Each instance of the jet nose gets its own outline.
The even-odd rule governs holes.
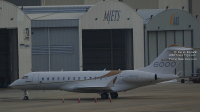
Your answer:
[[[15,88],[17,83],[17,81],[15,81],[9,85],[9,88]]]
[[[9,86],[9,88],[13,88],[14,84],[12,82]]]

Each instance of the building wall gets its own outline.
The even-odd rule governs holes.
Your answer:
[[[134,9],[158,9],[159,7],[159,5],[158,0],[138,0],[140,1],[136,0],[123,0],[123,2],[127,4],[133,8]]]
[[[183,6],[184,6],[184,10],[187,11],[189,11],[189,7],[188,2],[189,4],[188,0],[138,0],[140,1],[136,0],[123,0],[123,2],[127,4],[133,8],[134,9],[165,9],[167,5],[168,7],[169,5],[169,9],[181,9],[182,7]],[[84,4],[87,5],[92,5],[102,1],[103,0],[84,0]],[[107,1],[120,1],[118,0],[104,0]]]
[[[200,20],[200,11],[198,10],[200,10],[199,6],[200,2],[200,0],[192,0],[192,8],[191,12],[194,17],[196,17],[197,14],[198,16],[197,18],[199,22]]]
[[[102,2],[103,0],[84,0],[84,5],[92,5]],[[104,0],[106,1],[120,1],[118,0]]]
[[[42,6],[51,5],[83,5],[84,4],[84,0],[55,0],[57,1],[53,0],[41,0],[41,4]]]
[[[18,48],[19,66],[19,78],[20,78],[25,74],[29,72],[31,72],[32,65],[31,62],[31,34],[30,36],[31,28],[31,22],[30,20],[22,11],[12,4],[4,1],[0,1],[0,8],[1,6],[0,12],[1,16],[0,17],[0,28],[5,28],[10,29],[17,28],[18,38]]]
[[[17,6],[40,6],[41,4],[41,0],[4,0],[11,3]]]
[[[167,5],[168,7],[169,5],[169,9],[182,9],[183,5],[184,6],[184,10],[188,12],[189,12],[189,1],[187,0],[159,0],[158,3],[158,8],[161,9],[165,9]]]

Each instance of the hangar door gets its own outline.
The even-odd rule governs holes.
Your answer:
[[[161,54],[164,49],[173,44],[176,44],[181,46],[192,47],[193,43],[191,42],[193,41],[192,30],[173,30],[171,31],[148,31],[147,36],[148,45],[147,49],[148,53],[148,64],[149,64],[154,61],[155,58],[160,54]],[[193,74],[193,61],[185,60],[183,61],[179,61],[179,63],[175,71],[175,73],[179,73],[177,72],[182,71],[182,75],[185,76],[189,76],[192,72]]]
[[[18,38],[17,29],[0,29],[0,87],[5,83],[10,83],[17,79],[18,79],[19,72],[18,61]]]
[[[122,70],[133,69],[133,30],[131,29],[103,29],[101,30],[83,30],[82,32],[82,36],[83,56],[83,70],[101,70],[105,69],[110,70]]]
[[[78,33],[78,28],[74,27],[75,28],[55,28],[57,27],[53,28],[49,27],[51,28],[32,28],[32,65],[33,71],[62,71],[60,70],[66,71],[70,71],[68,70],[74,71],[79,70],[79,43],[78,38],[79,40]]]

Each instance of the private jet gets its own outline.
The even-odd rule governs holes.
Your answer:
[[[173,74],[175,69],[178,64],[179,55],[170,55],[176,53],[173,51],[189,51],[195,49],[191,48],[175,45],[171,45],[164,50],[149,66],[141,68],[134,70],[116,70],[106,71],[108,70],[100,71],[70,71],[48,72],[32,72],[25,75],[20,79],[13,82],[10,86],[12,88],[20,89],[24,91],[24,100],[29,100],[28,94],[28,90],[60,90],[73,92],[86,93],[96,93],[100,94],[102,99],[106,99],[109,98],[109,93],[111,98],[118,98],[118,92],[124,92],[136,88],[143,86],[155,84],[160,82],[167,81],[178,78],[178,73],[177,75]]]

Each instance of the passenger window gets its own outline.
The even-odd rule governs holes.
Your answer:
[[[59,80],[59,77],[56,79]]]
[[[86,77],[84,77],[84,80],[86,80]]]
[[[42,78],[42,82],[44,79],[45,78]]]
[[[70,80],[70,77],[68,77],[68,80]]]
[[[80,77],[78,77],[78,80],[80,80]]]
[[[46,79],[49,80],[49,77]]]
[[[93,77],[90,77],[90,81],[92,78]]]
[[[21,78],[23,79],[28,79],[28,76],[24,76],[24,77]]]
[[[51,79],[54,80],[54,77]]]
[[[63,77],[63,80],[65,80],[65,77]]]
[[[73,80],[75,80],[75,77],[73,77]]]

